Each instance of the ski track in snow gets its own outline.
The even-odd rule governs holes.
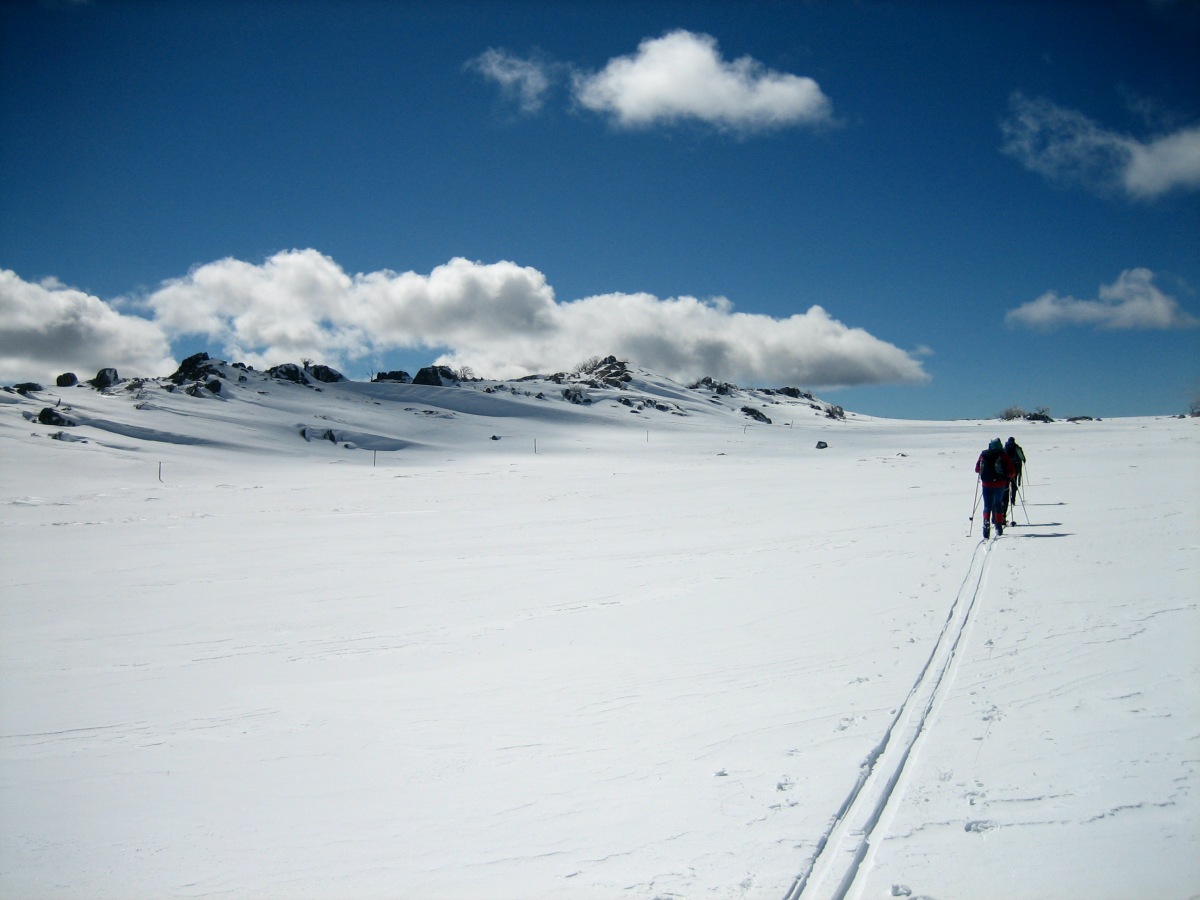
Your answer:
[[[953,683],[953,667],[959,646],[968,632],[976,602],[984,588],[993,541],[983,541],[976,545],[968,570],[928,659],[880,742],[864,762],[860,776],[825,833],[818,839],[816,853],[802,873],[797,877],[783,900],[840,900],[848,894],[871,849],[874,832],[897,791],[906,769],[938,703]]]

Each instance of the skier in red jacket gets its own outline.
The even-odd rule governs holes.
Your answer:
[[[1002,535],[1007,519],[1008,484],[1016,477],[1016,471],[1012,461],[1005,452],[1001,440],[996,437],[980,455],[975,468],[981,481],[984,512],[983,517],[983,538],[990,538],[990,525],[995,524],[997,537]]]

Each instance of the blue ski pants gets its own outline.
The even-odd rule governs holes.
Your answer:
[[[990,521],[1002,525],[1006,522],[1007,512],[1007,500],[1008,488],[1006,484],[997,486],[982,485],[982,493],[984,516],[984,522]]]

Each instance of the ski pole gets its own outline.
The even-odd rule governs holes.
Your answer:
[[[976,489],[974,493],[974,500],[969,522],[968,530],[966,536],[970,536],[973,531],[973,522],[975,513],[979,500],[981,494],[979,488],[981,480],[981,476],[977,475],[977,480]]]

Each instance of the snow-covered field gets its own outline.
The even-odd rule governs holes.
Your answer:
[[[0,394],[0,892],[3,897],[778,898],[921,896],[941,898],[1190,898],[1200,895],[1200,453],[1200,419],[1140,419],[1050,424],[832,419],[806,397],[688,390],[641,371],[625,386],[584,390],[592,403],[569,404],[553,382],[451,387],[345,383],[302,386],[226,368],[223,391],[190,396],[161,382]],[[973,465],[988,439],[1014,434],[1027,450],[1029,486],[1014,529],[982,544]],[[75,426],[39,425],[37,412],[55,405]],[[740,411],[749,404],[774,420],[763,425]]]

